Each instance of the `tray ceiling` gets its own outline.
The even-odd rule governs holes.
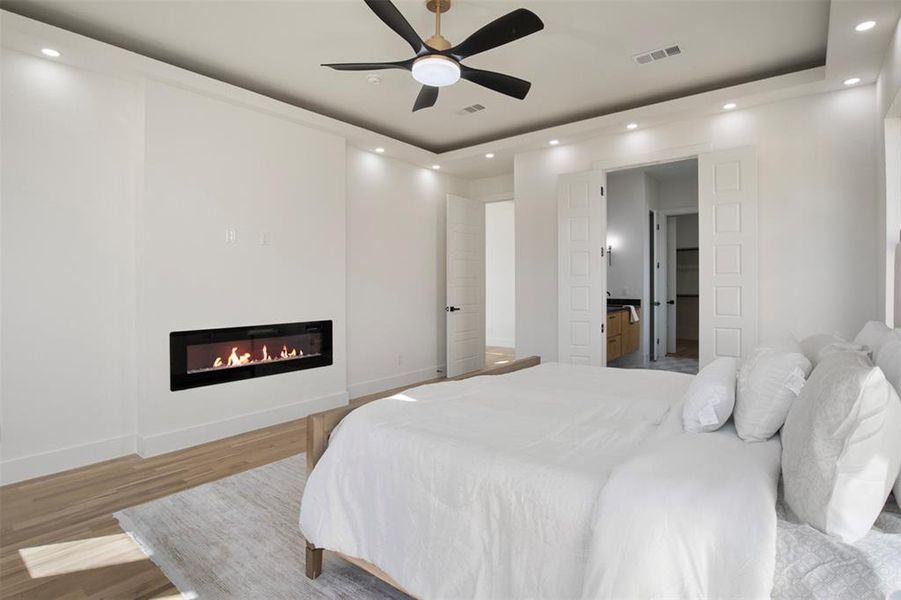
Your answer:
[[[406,71],[379,71],[380,84],[368,83],[368,73],[337,72],[318,66],[325,62],[398,60],[410,57],[409,47],[357,0],[233,1],[222,2],[123,0],[4,0],[2,8],[94,38],[348,122],[439,152],[682,96],[825,64],[830,5],[827,0],[579,1],[530,1],[456,0],[442,22],[442,32],[453,44],[490,21],[522,5],[536,12],[545,23],[544,31],[465,61],[469,66],[509,73],[534,83],[527,99],[521,102],[465,82],[443,89],[435,109],[410,112],[419,87]],[[423,37],[431,36],[434,16],[418,1],[397,1],[398,7]],[[641,65],[632,56],[678,44],[682,54]],[[480,103],[486,109],[471,113],[462,109]]]

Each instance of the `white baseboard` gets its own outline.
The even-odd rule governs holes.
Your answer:
[[[292,404],[182,429],[168,432],[137,437],[137,451],[139,455],[146,458],[190,447],[258,429],[301,418],[313,413],[346,405],[348,401],[348,392],[340,392],[331,395],[305,400]]]
[[[506,338],[486,338],[486,345],[491,346],[509,348],[515,348],[515,340]]]
[[[427,368],[408,372],[383,378],[352,384],[350,384],[348,389],[350,398],[359,398],[359,397],[425,381],[438,377],[438,366],[435,366]]]
[[[134,434],[119,437],[108,439],[3,461],[0,465],[0,486],[72,469],[136,453],[136,440]]]

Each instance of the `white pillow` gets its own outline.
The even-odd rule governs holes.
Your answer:
[[[844,542],[852,542],[864,536],[870,529],[883,507],[901,466],[901,400],[880,369],[874,367],[867,357],[858,353],[838,352],[827,356],[817,365],[789,413],[782,431],[784,495],[788,505],[799,518],[825,533],[839,536]]]
[[[854,343],[865,347],[870,352],[870,356],[874,358],[882,344],[886,342],[890,337],[893,331],[885,324],[878,321],[868,321],[863,327],[854,339]]]
[[[800,344],[794,337],[788,336],[783,337],[773,338],[759,344],[758,348],[764,348],[789,353],[804,353]]]
[[[736,373],[736,359],[722,356],[710,363],[701,370],[691,383],[684,397],[683,418],[683,427],[685,431],[694,433],[709,432],[719,429],[731,416],[735,401]]]
[[[743,363],[738,375],[734,420],[738,435],[745,441],[765,441],[774,435],[783,425],[792,404],[799,394],[811,369],[811,362],[801,352],[786,352],[760,346]]]
[[[891,340],[881,345],[878,353],[875,359],[876,364],[883,372],[886,378],[894,387],[897,393],[901,396],[901,340]]]
[[[893,490],[896,502],[901,510],[901,474],[900,472],[895,484]]]
[[[800,342],[801,351],[814,367],[827,355],[837,352],[853,352],[866,353],[867,351],[862,345],[849,342],[833,334],[816,334],[806,338]]]

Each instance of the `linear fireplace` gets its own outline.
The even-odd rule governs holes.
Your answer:
[[[174,332],[170,332],[170,389],[173,391],[324,366],[332,365],[332,320]]]

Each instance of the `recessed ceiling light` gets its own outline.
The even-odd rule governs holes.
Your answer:
[[[732,110],[736,108],[737,104],[733,102],[729,102],[729,103],[724,104],[722,108],[725,110]]]
[[[875,27],[876,23],[875,21],[869,20],[870,21],[865,21],[858,24],[855,28],[856,31],[861,32],[867,31]]]
[[[856,84],[860,82],[860,78],[858,77],[847,78],[843,83],[847,86],[851,86]]]
[[[61,56],[60,52],[54,49],[50,48],[44,48],[40,51],[46,56],[55,58]]]
[[[375,147],[375,152],[380,154],[385,152],[385,149],[381,147],[377,147],[376,149]]]
[[[551,140],[550,139],[549,144],[552,146],[554,146],[559,144],[559,140],[555,139]]]
[[[638,128],[638,125],[635,123],[630,123],[625,127],[629,130],[633,130]]]
[[[495,157],[495,154],[493,153],[486,153],[484,158],[491,159]]]
[[[431,168],[434,170],[440,170],[441,168],[441,166],[436,164],[434,166],[433,164]]]

